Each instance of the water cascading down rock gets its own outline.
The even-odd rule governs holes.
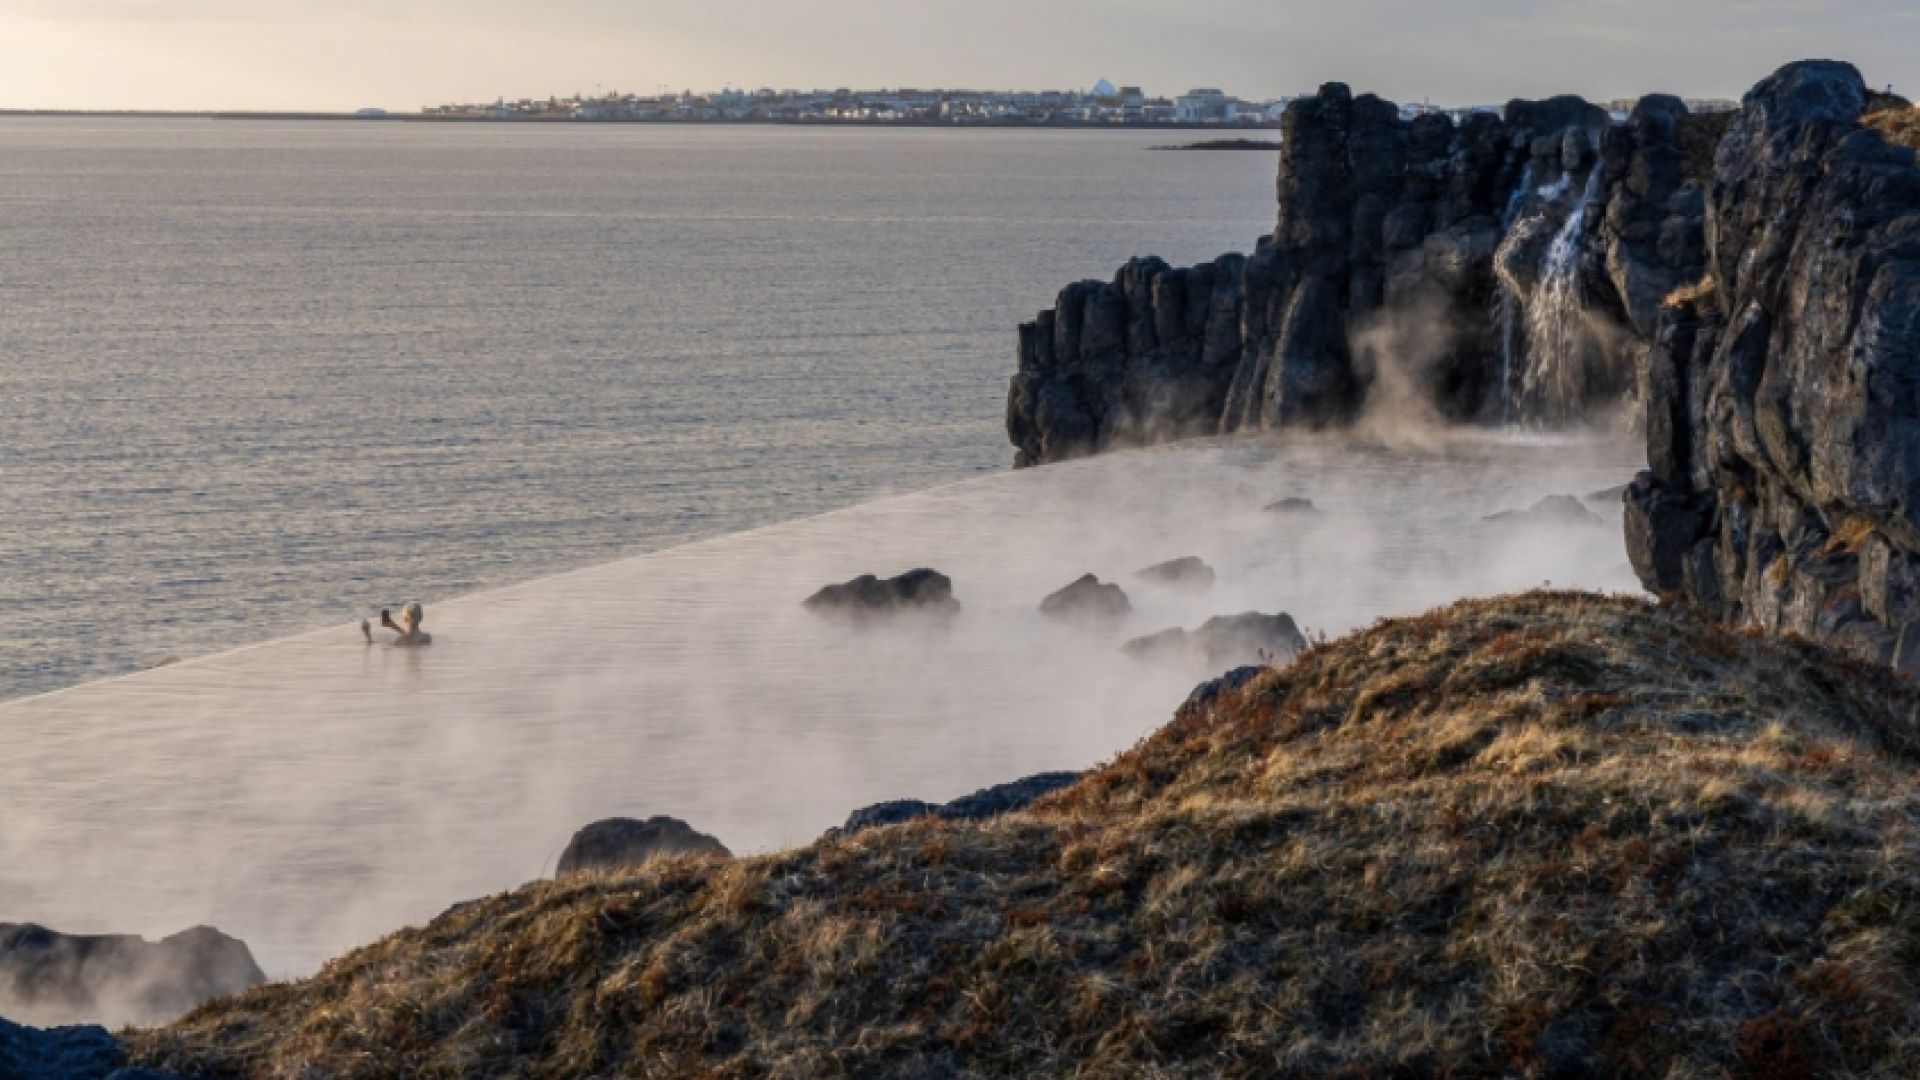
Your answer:
[[[1424,410],[1452,421],[1558,423],[1592,420],[1626,396],[1663,296],[1699,274],[1703,248],[1701,183],[1682,175],[1681,127],[1691,119],[1678,98],[1645,98],[1624,125],[1578,97],[1511,102],[1502,114],[1472,113],[1458,124],[1440,113],[1404,119],[1394,104],[1332,83],[1287,109],[1278,182],[1279,221],[1253,252],[1179,270],[1156,258],[1134,258],[1110,281],[1068,285],[1053,308],[1019,329],[1019,366],[1009,390],[1008,429],[1019,467],[1194,435],[1348,423],[1386,390],[1415,396]]]

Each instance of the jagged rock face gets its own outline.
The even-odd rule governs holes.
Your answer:
[[[1577,418],[1630,388],[1635,344],[1648,334],[1660,298],[1697,272],[1702,250],[1698,184],[1685,184],[1675,132],[1684,108],[1675,98],[1649,98],[1625,126],[1578,97],[1511,102],[1502,116],[1474,114],[1458,125],[1437,113],[1403,121],[1394,104],[1331,83],[1284,114],[1277,227],[1248,258],[1234,255],[1182,271],[1152,258],[1129,261],[1112,283],[1082,282],[1064,289],[1054,307],[1020,329],[1019,369],[1009,390],[1008,429],[1022,466],[1196,434],[1344,424],[1365,406],[1376,386],[1409,387],[1442,419],[1503,420],[1519,390],[1524,334],[1495,317],[1504,281],[1524,307],[1542,287],[1540,268],[1563,231],[1571,253],[1555,302],[1582,317],[1566,334],[1584,353],[1533,392],[1542,419]],[[1591,333],[1586,320],[1627,326],[1622,333]]]
[[[1920,174],[1911,151],[1889,145],[1858,121],[1868,96],[1859,73],[1846,63],[1806,62],[1787,66],[1754,88],[1718,148],[1707,198],[1706,233],[1713,290],[1661,313],[1646,359],[1648,470],[1629,490],[1627,528],[1634,569],[1651,590],[1678,595],[1723,620],[1826,637],[1873,658],[1920,670],[1920,423]]]
[[[149,1023],[170,1019],[212,998],[240,992],[266,981],[245,943],[209,927],[198,927],[152,942],[130,935],[68,935],[35,924],[0,924],[0,1013],[28,1022],[59,1023],[106,1020],[118,1023]]]

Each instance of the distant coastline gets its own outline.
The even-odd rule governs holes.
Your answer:
[[[1278,123],[1226,124],[1218,122],[1166,121],[1131,123],[1054,119],[1038,122],[1024,119],[982,120],[961,123],[938,119],[813,118],[801,120],[757,118],[726,119],[638,118],[592,118],[548,115],[507,117],[418,113],[398,113],[230,111],[0,109],[0,118],[21,117],[99,119],[189,119],[255,121],[346,121],[362,123],[424,123],[501,125],[724,127],[973,129],[995,130],[1219,131],[1224,130],[1277,131]],[[1185,149],[1189,147],[1168,147],[1155,149]]]

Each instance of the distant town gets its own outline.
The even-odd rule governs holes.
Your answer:
[[[1276,127],[1291,97],[1248,100],[1215,88],[1196,88],[1175,97],[1151,96],[1137,86],[1118,86],[1103,79],[1089,90],[997,91],[939,89],[829,90],[726,89],[703,93],[687,91],[646,95],[614,91],[601,94],[430,106],[422,114],[437,119],[615,121],[646,122],[951,125],[959,126]],[[1408,115],[1439,111],[1459,114],[1497,106],[1442,109],[1426,104],[1402,106]]]

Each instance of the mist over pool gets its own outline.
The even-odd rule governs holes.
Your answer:
[[[1636,588],[1621,551],[1618,505],[1591,498],[1593,521],[1566,525],[1484,520],[1555,494],[1587,495],[1624,482],[1637,466],[1631,447],[1602,439],[1453,434],[1406,446],[1348,438],[1210,440],[971,480],[427,606],[431,649],[368,647],[350,624],[5,705],[0,716],[14,750],[0,762],[8,825],[0,834],[0,886],[10,914],[79,929],[162,934],[206,922],[246,939],[270,975],[289,975],[456,902],[549,874],[572,829],[602,816],[676,815],[745,854],[804,843],[864,804],[897,797],[944,798],[1041,770],[1084,768],[1111,757],[1162,723],[1206,671],[1141,662],[1118,651],[1127,638],[1239,611],[1288,611],[1312,636],[1465,597],[1550,584],[1616,590]],[[928,565],[950,575],[963,612],[945,627],[907,622],[856,629],[803,611],[799,602],[822,583]],[[1043,619],[1038,600],[1087,571],[1123,586],[1135,609],[1122,623],[1096,629]],[[1147,565],[1190,554],[1210,563],[1219,579],[1205,592],[1160,588],[1132,576]],[[1278,514],[1262,509],[1281,498],[1310,498],[1312,513]]]

